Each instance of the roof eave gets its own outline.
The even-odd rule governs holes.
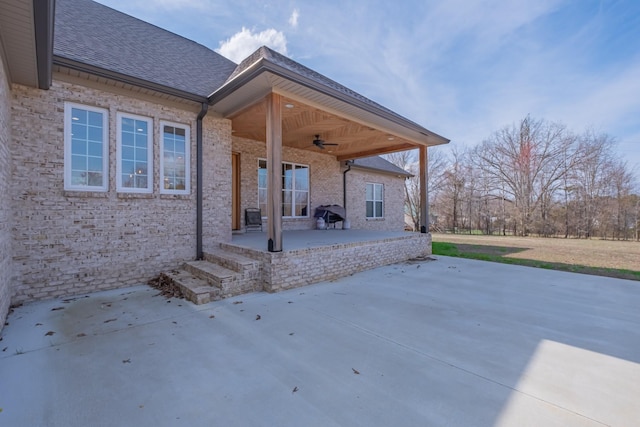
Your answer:
[[[186,100],[200,103],[204,103],[208,102],[207,97],[191,93],[149,81],[91,65],[53,54],[53,64],[58,66],[93,75],[107,79],[157,92]]]
[[[342,92],[308,78],[276,64],[262,57],[209,96],[209,104],[214,105],[232,94],[240,88],[262,74],[268,72],[315,91],[338,100],[373,115],[405,128],[425,138],[429,138],[429,143],[422,141],[415,141],[425,145],[438,145],[448,143],[450,140],[428,130],[412,121],[379,108],[347,95]]]
[[[367,166],[359,165],[356,163],[352,163],[351,166],[354,169],[358,169],[383,174],[390,175],[398,177],[399,176],[406,178],[413,177],[414,175],[406,171],[396,171],[398,172]]]

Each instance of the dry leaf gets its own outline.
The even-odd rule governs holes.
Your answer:
[[[257,316],[256,314],[256,319],[254,320],[260,320],[261,318],[262,317],[258,314]]]
[[[292,391],[292,393],[295,393],[299,390],[297,386],[295,386]]]
[[[109,319],[104,321],[103,323],[107,323],[112,322],[117,320],[117,318],[112,318],[114,319]]]
[[[55,334],[55,332],[53,331],[49,331],[44,335],[47,336],[51,336]]]
[[[352,369],[354,374],[359,375],[360,373],[359,371],[353,368]]]

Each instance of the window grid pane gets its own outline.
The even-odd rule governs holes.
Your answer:
[[[142,189],[149,189],[148,171],[148,154],[149,146],[148,123],[144,120],[140,120],[129,117],[121,117],[121,184],[123,188]]]
[[[104,136],[104,113],[85,110],[81,108],[72,107],[70,117],[71,135],[70,148],[69,148],[71,156],[69,169],[70,185],[73,187],[104,187],[104,159],[103,155],[104,147],[103,134]]]
[[[282,213],[284,217],[309,217],[309,166],[286,162],[282,162],[281,172],[282,186]],[[267,201],[267,165],[265,159],[258,159],[258,204],[264,216],[266,215]]]
[[[186,190],[187,176],[187,148],[186,133],[185,129],[173,126],[165,125],[163,128],[163,187],[166,190]]]
[[[383,185],[374,183],[366,183],[366,218],[383,218],[384,202]]]

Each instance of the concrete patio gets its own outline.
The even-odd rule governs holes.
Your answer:
[[[145,285],[63,300],[36,302],[14,309],[0,340],[0,425],[15,426],[433,426],[635,426],[640,418],[640,283],[628,281],[442,257],[434,261],[396,264],[356,274],[350,277],[273,294],[256,293],[198,306],[176,299],[167,300]]]

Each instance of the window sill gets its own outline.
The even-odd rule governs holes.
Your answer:
[[[122,199],[150,199],[154,198],[154,194],[152,193],[128,193],[118,192],[117,194],[117,198]]]
[[[384,216],[383,218],[366,218],[366,221],[385,221],[385,220]]]
[[[109,193],[105,191],[85,191],[77,190],[79,191],[71,190],[64,190],[63,195],[66,197],[89,198],[108,198]]]
[[[160,193],[160,199],[167,200],[191,200],[192,198],[191,194],[176,194]]]

